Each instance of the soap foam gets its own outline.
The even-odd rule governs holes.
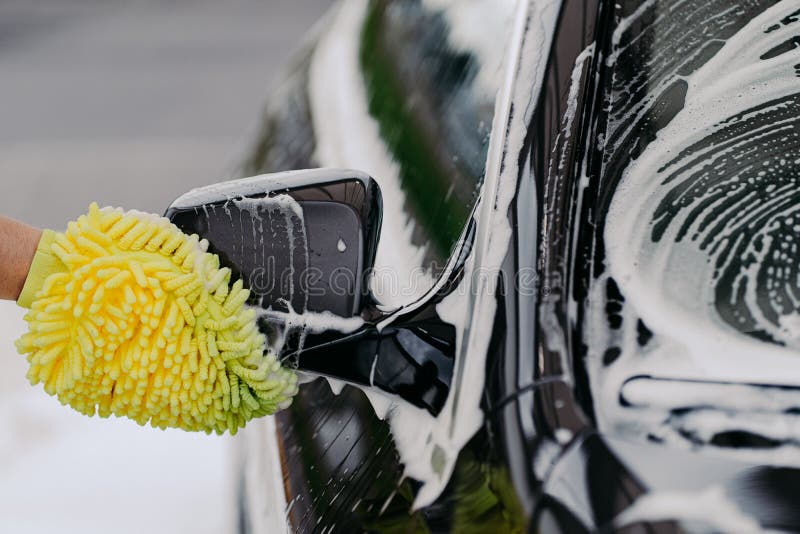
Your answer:
[[[800,88],[794,66],[800,62],[799,48],[768,58],[770,52],[797,32],[797,24],[777,24],[798,10],[796,1],[782,1],[764,11],[735,33],[707,63],[684,79],[688,88],[683,108],[625,170],[613,196],[604,231],[607,270],[595,284],[588,301],[586,338],[591,340],[588,364],[601,428],[652,434],[669,417],[667,406],[651,414],[619,407],[618,396],[624,382],[637,374],[667,377],[759,384],[799,385],[797,312],[786,312],[776,321],[768,315],[777,292],[759,279],[778,279],[777,269],[798,259],[797,249],[787,248],[783,257],[765,256],[774,239],[783,238],[776,225],[800,219],[800,205],[792,199],[798,185],[792,178],[785,184],[783,170],[790,162],[763,154],[763,168],[756,176],[764,185],[747,182],[708,186],[691,182],[714,163],[725,178],[725,164],[736,161],[748,147],[744,143],[770,133],[787,131],[782,143],[791,141],[794,112],[787,108]],[[627,325],[622,339],[612,339],[622,354],[610,368],[601,363],[603,348],[613,345],[606,323],[605,294],[609,278],[616,283],[625,299],[622,322]],[[702,440],[719,430],[742,428],[744,421],[727,418],[714,410],[696,413],[680,424],[690,425]],[[662,404],[680,403],[683,385],[665,382],[660,388],[664,396]],[[612,40],[619,45],[622,35],[651,3],[647,3],[620,24]],[[751,429],[780,440],[791,436],[774,426],[779,420]],[[639,318],[654,335],[644,348],[637,342],[635,324]],[[741,390],[742,404],[757,406],[764,389],[754,388]],[[783,463],[790,456],[761,451],[759,461]],[[741,129],[768,115],[778,117],[758,131]],[[748,238],[743,226],[760,218],[767,221]],[[735,301],[720,299],[730,289],[743,289]],[[742,246],[740,255],[731,255],[729,246]],[[648,89],[656,94],[667,81]],[[684,194],[685,203],[675,202],[677,194]],[[748,186],[759,194],[746,194]],[[796,288],[796,279],[786,282]],[[795,392],[785,394],[800,400]],[[800,432],[791,430],[796,441]],[[720,313],[734,309],[727,317]]]

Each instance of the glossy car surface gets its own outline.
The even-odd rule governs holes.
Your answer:
[[[791,2],[604,1],[452,2],[441,0],[354,0],[341,3],[321,25],[270,102],[258,140],[243,175],[325,166],[357,168],[377,179],[384,196],[384,228],[378,248],[375,294],[388,308],[404,306],[453,325],[458,333],[454,382],[441,415],[412,418],[406,408],[381,402],[360,389],[318,379],[304,385],[291,407],[270,423],[246,429],[241,444],[241,531],[262,531],[269,495],[264,481],[281,476],[269,462],[280,461],[286,500],[286,522],[296,532],[593,532],[700,532],[757,529],[800,530],[800,460],[798,343],[797,215],[799,58],[800,12]]]

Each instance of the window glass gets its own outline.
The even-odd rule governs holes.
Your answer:
[[[483,177],[495,98],[499,87],[501,66],[515,1],[377,0],[370,3],[362,34],[360,61],[366,88],[370,114],[379,124],[381,136],[399,167],[399,178],[405,197],[405,210],[414,224],[413,241],[426,250],[426,267],[442,266],[459,236],[473,206]]]

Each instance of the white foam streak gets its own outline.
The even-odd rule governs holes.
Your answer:
[[[258,316],[265,318],[268,322],[282,325],[290,329],[301,329],[307,333],[321,333],[327,331],[334,331],[346,334],[354,332],[364,324],[364,320],[360,317],[341,317],[328,311],[318,312],[307,311],[300,313],[290,310],[285,312],[278,310],[255,308]]]

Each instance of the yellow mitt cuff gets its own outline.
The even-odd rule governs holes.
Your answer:
[[[51,230],[44,230],[38,245],[28,274],[25,283],[17,301],[18,305],[28,309],[32,306],[36,293],[42,288],[46,279],[52,274],[65,271],[66,267],[56,254],[52,251],[52,246],[55,241],[56,233]]]

